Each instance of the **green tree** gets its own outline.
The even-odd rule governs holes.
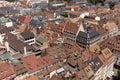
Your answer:
[[[114,76],[113,79],[116,80],[120,80],[120,69],[117,73],[117,76]]]
[[[102,4],[100,5],[104,5],[104,2],[107,0],[98,0],[99,2],[100,3]]]
[[[117,74],[118,80],[120,80],[120,69]]]
[[[54,0],[49,0],[49,2],[52,2]]]
[[[5,1],[12,2],[17,1],[15,0],[7,0]]]
[[[110,9],[114,9],[115,3],[116,2],[109,2],[109,7]]]
[[[73,0],[63,0],[66,1],[69,3]]]
[[[61,15],[64,16],[66,18],[69,16],[68,13],[65,13]]]
[[[102,3],[100,4],[104,5],[104,2],[107,0],[86,0],[89,2],[95,5],[98,3]]]

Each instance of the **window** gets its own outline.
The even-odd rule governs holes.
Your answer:
[[[87,68],[86,71],[89,72],[90,70],[91,69]]]

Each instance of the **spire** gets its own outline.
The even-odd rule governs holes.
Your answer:
[[[85,32],[84,25],[84,23],[82,21],[80,25],[79,28],[80,26],[80,31],[81,31]]]

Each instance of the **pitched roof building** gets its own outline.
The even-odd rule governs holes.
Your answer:
[[[28,72],[26,68],[23,64],[23,62],[19,62],[11,64],[13,65],[13,68],[15,72],[16,76],[23,75]]]
[[[8,80],[13,79],[15,77],[15,73],[12,66],[9,62],[1,62],[0,65],[0,79],[3,80],[3,79]]]
[[[9,50],[12,50],[17,53],[17,52],[23,54],[27,55],[26,54],[26,52],[31,52],[34,48],[30,45],[28,45],[28,44],[21,41],[17,39],[13,39],[9,40],[9,39],[5,41],[8,42],[9,46],[8,47],[12,48]]]
[[[24,24],[28,24],[30,21],[31,20],[29,16],[24,16],[20,15],[18,18],[18,20],[19,22]]]
[[[65,25],[63,32],[63,35],[67,38],[74,41],[76,40],[76,36],[77,36],[80,30],[79,28],[80,28],[76,23],[68,22],[66,22]]]
[[[25,32],[21,32],[18,36],[19,39],[25,43],[27,43],[29,45],[35,44],[35,35],[30,31],[23,31]]]
[[[100,40],[98,31],[94,30],[95,31],[86,32],[80,31],[76,39],[77,44],[83,47],[89,47],[95,44]]]
[[[35,55],[29,55],[31,56],[27,56],[23,58],[22,59],[23,63],[27,69],[29,73],[30,73],[34,72],[38,70],[38,64],[37,59]]]

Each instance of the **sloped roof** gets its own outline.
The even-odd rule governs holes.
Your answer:
[[[84,38],[89,39],[93,38],[99,35],[99,34],[95,29],[94,31],[88,32],[84,32],[80,31],[77,37],[79,38],[80,37]]]
[[[11,53],[7,52],[5,53],[1,55],[0,54],[0,59],[6,61],[4,60],[9,60],[13,63],[20,62],[18,60],[11,55]]]
[[[105,24],[105,28],[109,31],[113,31],[112,30],[117,27],[116,23],[114,22],[108,22]]]
[[[2,34],[3,33],[7,33],[14,30],[14,28],[12,27],[0,26],[0,33]]]
[[[12,64],[15,71],[15,73],[17,76],[27,72],[27,70],[23,64],[22,62],[20,62]]]
[[[114,59],[115,61],[116,56],[107,48],[106,48],[102,50],[100,55],[98,56],[102,63],[105,65],[113,61]]]
[[[78,26],[76,23],[68,22],[65,24],[64,32],[66,32],[66,31],[71,33],[76,34],[78,30],[79,27]]]
[[[99,58],[97,57],[89,62],[89,66],[91,66],[91,67],[94,72],[98,71],[99,67],[100,69],[103,64]]]
[[[28,31],[23,31],[25,32],[20,33],[21,35],[25,40],[28,39],[34,38],[34,34],[32,32]]]
[[[4,62],[0,63],[0,80],[4,80],[3,79],[12,75],[15,74],[15,73],[12,66],[9,62]]]
[[[107,48],[105,48],[105,49],[101,51],[104,57],[107,59],[112,55],[112,52]]]
[[[23,62],[28,71],[28,72],[32,73],[30,72],[34,72],[38,70],[37,61],[37,57],[34,55],[31,55],[27,56],[23,58],[22,59]]]
[[[94,72],[91,67],[91,66],[88,65],[88,66],[84,68],[84,70],[88,78],[90,78],[93,74],[94,76]]]
[[[13,40],[7,40],[7,42],[8,42],[10,47],[14,49],[14,50],[19,52],[23,54],[24,54],[24,47],[26,47],[27,51],[30,51],[34,49],[31,45],[26,44],[28,43],[23,43],[22,41],[15,39],[11,39]]]
[[[9,21],[9,18],[1,17],[0,18],[0,23],[4,23]]]
[[[94,45],[92,46],[88,49],[92,52],[97,52],[98,51],[99,53],[100,49],[100,46],[98,45]]]
[[[17,37],[17,36],[13,34],[8,32],[7,34],[6,32],[5,38],[8,39],[16,39]]]
[[[48,40],[39,36],[37,36],[35,37],[36,41],[37,41],[41,43],[43,43],[47,41]]]
[[[28,24],[30,21],[30,17],[28,16],[21,16],[21,14],[18,18],[18,22],[19,21],[22,23]]]
[[[42,67],[48,66],[54,62],[52,61],[50,56],[48,54],[47,56],[41,57],[37,59],[39,69],[40,68],[44,68]]]

